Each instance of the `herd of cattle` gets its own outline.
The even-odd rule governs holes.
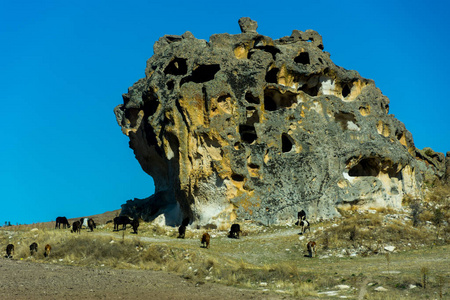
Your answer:
[[[114,227],[113,231],[125,230],[127,225],[130,224],[133,229],[133,233],[137,235],[137,230],[139,226],[139,222],[138,218],[131,219],[126,216],[118,216],[113,219]],[[83,226],[90,229],[91,232],[97,227],[93,219],[84,217],[73,222],[71,232],[74,233],[80,233]],[[304,210],[302,210],[297,214],[298,220],[295,225],[300,226],[301,230],[300,234],[304,234],[308,229],[310,232],[310,224],[306,219],[306,214]],[[71,226],[66,217],[57,217],[56,220],[55,229],[61,229],[62,224],[63,229],[70,228]],[[239,224],[232,224],[228,237],[231,238],[239,239],[241,232],[242,232]],[[178,229],[178,238],[185,239],[186,229],[190,222],[190,218],[185,218],[182,222],[181,226]],[[308,253],[307,257],[313,257],[316,253],[316,243],[310,240],[307,244],[307,249]],[[201,246],[209,249],[211,236],[206,231],[201,238]],[[14,252],[14,244],[8,244],[6,248],[6,257],[11,259]],[[38,244],[34,241],[30,246],[30,255],[32,256],[38,252]],[[48,257],[51,251],[51,247],[48,243],[44,249],[44,256]]]

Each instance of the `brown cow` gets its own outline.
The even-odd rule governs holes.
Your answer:
[[[312,257],[316,256],[316,243],[313,241],[309,241],[307,244],[308,257],[312,258]]]
[[[12,258],[12,255],[10,254],[14,254],[14,245],[12,244],[8,244],[6,248],[6,252],[7,256],[5,257],[9,258]]]
[[[210,242],[210,235],[206,232],[205,232],[202,237],[201,240],[202,246],[205,248],[209,248]]]
[[[48,244],[45,246],[44,257],[48,257],[50,254],[51,250],[51,246]]]

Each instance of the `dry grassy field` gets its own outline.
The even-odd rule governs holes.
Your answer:
[[[410,203],[405,203],[405,209],[397,211],[385,209],[364,211],[352,210],[342,212],[343,218],[311,223],[311,232],[300,234],[300,228],[295,226],[259,226],[250,222],[239,223],[243,232],[240,239],[228,239],[226,228],[212,229],[196,229],[188,227],[185,239],[177,239],[177,228],[142,222],[137,235],[131,234],[132,230],[113,232],[113,224],[104,224],[110,216],[96,216],[98,225],[93,233],[84,228],[80,234],[71,233],[69,229],[54,230],[54,223],[47,223],[7,227],[2,227],[0,231],[0,244],[3,251],[10,242],[16,246],[13,260],[40,263],[47,263],[60,266],[74,266],[118,270],[148,270],[176,274],[185,280],[194,282],[198,285],[230,286],[248,290],[264,291],[281,298],[324,299],[352,298],[359,299],[449,299],[450,265],[450,236],[448,203],[433,204],[432,208],[422,210],[419,217],[412,213]],[[313,258],[306,257],[306,243],[311,240],[318,244],[317,256]],[[207,249],[201,247],[200,239],[205,230],[211,234],[211,247]],[[40,247],[37,254],[30,256],[29,245],[36,241]],[[51,255],[47,259],[43,255],[43,248],[46,243],[52,245]],[[417,224],[413,225],[413,220],[417,217]]]

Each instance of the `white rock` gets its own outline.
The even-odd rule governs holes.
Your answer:
[[[385,245],[384,250],[391,252],[393,252],[395,250],[395,246],[386,246]]]
[[[162,214],[160,215],[153,220],[153,224],[155,224],[159,226],[161,226],[161,227],[166,225],[166,220],[164,214]]]
[[[299,240],[304,240],[305,238],[305,236],[301,236],[300,235]]]
[[[409,287],[409,289],[413,289],[417,287],[416,285],[410,284]]]
[[[40,230],[37,228],[33,228],[29,231],[34,232]]]
[[[378,292],[385,292],[389,291],[385,288],[381,286],[378,287],[374,289],[374,290]]]
[[[348,289],[351,287],[347,285],[337,285],[334,287],[341,290]]]
[[[267,282],[260,282],[260,286],[263,287],[267,286]]]

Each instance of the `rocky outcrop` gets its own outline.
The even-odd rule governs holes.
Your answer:
[[[208,223],[228,224],[237,219],[249,219],[272,224],[292,220],[300,209],[304,209],[310,217],[332,217],[338,214],[337,208],[345,208],[355,205],[366,207],[386,206],[399,207],[405,193],[419,198],[425,172],[438,168],[445,174],[445,160],[438,154],[438,162],[431,166],[428,155],[416,150],[412,136],[402,123],[389,113],[389,99],[382,94],[372,80],[362,78],[358,72],[336,66],[324,50],[321,36],[313,30],[300,31],[294,30],[291,35],[275,40],[257,33],[257,22],[242,17],[239,22],[242,33],[237,35],[223,34],[212,35],[209,42],[197,39],[189,32],[180,36],[166,35],[154,44],[154,55],[148,60],[144,78],[135,83],[123,97],[123,103],[115,108],[116,118],[123,131],[130,139],[130,145],[143,170],[154,178],[156,194],[148,199],[129,201],[122,207],[130,214],[136,214],[149,221],[163,212],[168,223],[176,224],[186,216],[201,226]],[[422,162],[415,158],[422,155]]]

